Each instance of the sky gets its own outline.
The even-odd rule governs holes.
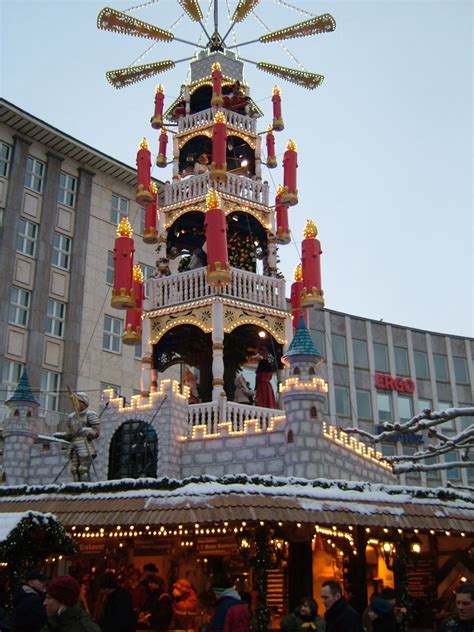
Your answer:
[[[322,279],[327,308],[424,330],[467,336],[474,336],[472,168],[472,2],[461,0],[419,1],[261,0],[252,15],[235,29],[229,43],[242,42],[322,13],[330,13],[338,25],[333,33],[286,41],[284,47],[274,44],[254,44],[239,48],[240,57],[313,71],[326,77],[321,87],[312,92],[262,73],[249,63],[245,67],[245,80],[250,86],[251,95],[265,114],[259,121],[259,131],[265,130],[271,121],[271,93],[276,82],[281,88],[285,131],[275,134],[280,168],[262,172],[270,184],[271,198],[282,179],[281,156],[290,137],[297,142],[299,204],[289,209],[293,242],[279,249],[280,267],[287,280],[287,295],[299,257],[304,226],[308,217],[316,221],[322,246]],[[195,48],[178,42],[157,44],[142,58],[151,41],[97,30],[97,14],[107,4],[93,0],[0,0],[1,96],[75,138],[132,166],[140,139],[146,136],[156,154],[157,134],[149,125],[156,83],[165,85],[165,107],[170,104],[187,78],[188,62],[179,63],[173,70],[119,91],[106,82],[105,71],[130,65],[192,56]],[[129,12],[135,17],[172,31],[176,36],[196,43],[203,32],[198,25],[183,17],[177,0],[148,1]],[[219,31],[227,32],[229,11],[233,12],[237,0],[219,0]],[[123,11],[140,5],[111,1],[111,7]],[[169,170],[155,168],[153,175],[163,181],[171,177]],[[210,0],[200,0],[203,13],[206,17]],[[212,31],[212,11],[207,26]]]

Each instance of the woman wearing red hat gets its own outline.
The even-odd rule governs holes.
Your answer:
[[[71,576],[61,576],[55,578],[48,584],[46,597],[44,603],[48,619],[47,624],[42,628],[41,632],[101,632],[99,626],[91,619],[90,615],[83,610],[79,603],[80,587],[79,583]]]

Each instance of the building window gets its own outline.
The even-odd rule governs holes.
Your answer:
[[[381,422],[388,421],[393,421],[392,404],[391,395],[383,393],[377,393],[377,406],[379,415],[379,419]]]
[[[19,220],[18,227],[16,247],[17,252],[33,257],[36,257],[36,252],[38,229],[38,225],[20,218]]]
[[[441,480],[441,474],[439,470],[434,469],[432,470],[427,470],[426,474],[427,480],[433,483],[439,483]],[[427,457],[424,461],[426,465],[437,465],[439,462],[438,457]],[[413,447],[413,451],[415,450]]]
[[[354,339],[353,344],[354,366],[364,368],[368,368],[369,364],[368,359],[368,355],[367,342],[364,340]]]
[[[149,287],[147,283],[146,282],[148,279],[152,277],[155,272],[155,268],[152,266],[147,265],[142,263],[140,263],[144,279],[144,296],[145,298],[149,298],[150,293],[149,292]]]
[[[114,281],[114,255],[112,251],[108,251],[107,255],[106,274],[106,284],[112,286]]]
[[[435,427],[438,430],[442,433],[451,434],[455,433],[455,419],[452,419],[445,421]],[[452,408],[453,405],[452,402],[438,400],[438,410],[440,411]]]
[[[46,410],[53,411],[59,411],[59,399],[60,395],[59,391],[60,383],[60,374],[52,371],[43,370],[41,374],[41,390],[39,399],[41,407]]]
[[[349,417],[351,408],[350,405],[350,399],[349,390],[347,387],[335,386],[334,390],[335,394],[336,414],[342,416]]]
[[[402,422],[409,421],[413,416],[413,401],[411,397],[401,396],[403,395],[398,394],[398,402],[400,421]]]
[[[66,308],[66,304],[50,298],[48,300],[47,310],[46,333],[58,337],[64,337],[65,314]]]
[[[103,348],[103,350],[109,351],[115,353],[120,353],[121,349],[121,338],[123,331],[123,320],[106,315],[104,317]]]
[[[70,269],[70,260],[72,240],[64,235],[55,232],[53,239],[53,246],[52,265],[67,271]]]
[[[110,446],[108,479],[112,480],[128,478],[156,477],[157,467],[157,439],[156,432],[150,424],[140,421],[127,421],[118,428],[113,437]]]
[[[432,411],[433,409],[433,404],[432,400],[428,399],[418,399],[418,408],[420,413],[424,410],[428,409],[428,410]]]
[[[466,430],[469,426],[474,425],[474,416],[460,416],[459,418],[461,429],[461,431]],[[469,404],[459,403],[459,408],[471,407],[472,405],[473,404]]]
[[[75,207],[77,188],[77,178],[63,172],[60,172],[58,195],[58,202],[64,205],[71,207]]]
[[[324,357],[325,354],[325,345],[324,332],[318,331],[319,330],[314,330],[310,332],[310,334],[317,349]]]
[[[122,217],[128,216],[129,212],[129,201],[126,199],[112,193],[111,219],[112,224],[117,225]]]
[[[333,358],[333,362],[339,364],[347,364],[347,356],[346,341],[345,337],[338,335],[332,335],[332,344]]]
[[[446,356],[441,355],[437,354],[433,354],[433,357],[435,372],[436,381],[447,382],[449,378],[448,375],[447,360]]]
[[[427,355],[425,352],[419,351],[414,351],[414,357],[415,365],[416,377],[422,379],[429,379],[429,375]]]
[[[453,364],[454,368],[455,380],[456,384],[469,384],[467,362],[465,358],[459,357],[453,357]]]
[[[27,328],[31,297],[31,293],[28,291],[21,288],[13,287],[12,286],[10,295],[9,318],[10,323],[22,326]]]
[[[358,418],[367,419],[372,419],[372,412],[370,391],[360,389],[356,389],[357,414]]]
[[[142,354],[142,344],[136,344],[134,348],[134,359],[137,360],[141,360]]]
[[[389,373],[388,354],[387,346],[383,344],[377,343],[373,343],[374,350],[375,370],[385,373]]]
[[[45,168],[45,164],[42,162],[30,156],[27,158],[27,162],[25,176],[25,187],[34,191],[41,193],[43,188],[43,184]]]
[[[2,142],[0,145],[0,176],[8,177],[11,157],[11,146],[7,144]]]
[[[394,347],[395,365],[397,375],[409,375],[409,371],[408,354],[407,349],[399,347]]]
[[[395,456],[396,452],[395,451],[395,445],[392,443],[381,443],[381,449],[383,456]]]
[[[2,387],[0,395],[0,399],[4,401],[12,395],[17,386],[24,368],[24,366],[17,362],[9,360],[4,360],[3,366]]]
[[[461,477],[459,468],[451,468],[446,470],[447,480],[459,480]],[[459,455],[457,451],[453,451],[444,454],[444,459],[446,463],[458,462],[461,460]]]
[[[105,390],[112,389],[113,391],[114,397],[119,397],[121,393],[121,389],[119,385],[117,385],[109,383],[102,382],[100,383],[101,393]]]

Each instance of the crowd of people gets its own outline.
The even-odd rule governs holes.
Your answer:
[[[14,594],[12,617],[0,608],[0,632],[134,632],[141,630],[204,632],[253,632],[257,630],[256,599],[249,593],[239,593],[228,576],[214,576],[211,591],[212,599],[199,604],[196,591],[187,579],[178,579],[169,590],[153,562],[145,565],[142,572],[132,567],[125,577],[108,570],[100,578],[100,588],[94,599],[86,582],[80,583],[71,575],[59,576],[49,581],[41,571],[34,569],[27,574],[23,586]],[[317,603],[313,597],[304,597],[293,612],[279,621],[280,632],[398,632],[406,629],[416,632],[474,632],[474,584],[463,583],[455,591],[455,610],[438,623],[433,618],[420,623],[423,609],[414,602],[411,613],[397,606],[393,588],[373,594],[366,612],[361,615],[351,605],[338,582],[330,580],[323,583],[319,597],[326,611],[320,616]],[[199,608],[206,610],[206,619],[198,618]]]

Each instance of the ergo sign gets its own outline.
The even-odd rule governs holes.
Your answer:
[[[389,375],[379,373],[375,373],[375,384],[376,388],[384,390],[394,390],[400,393],[414,394],[415,389],[415,382],[410,378],[406,378],[396,377],[394,378]]]

